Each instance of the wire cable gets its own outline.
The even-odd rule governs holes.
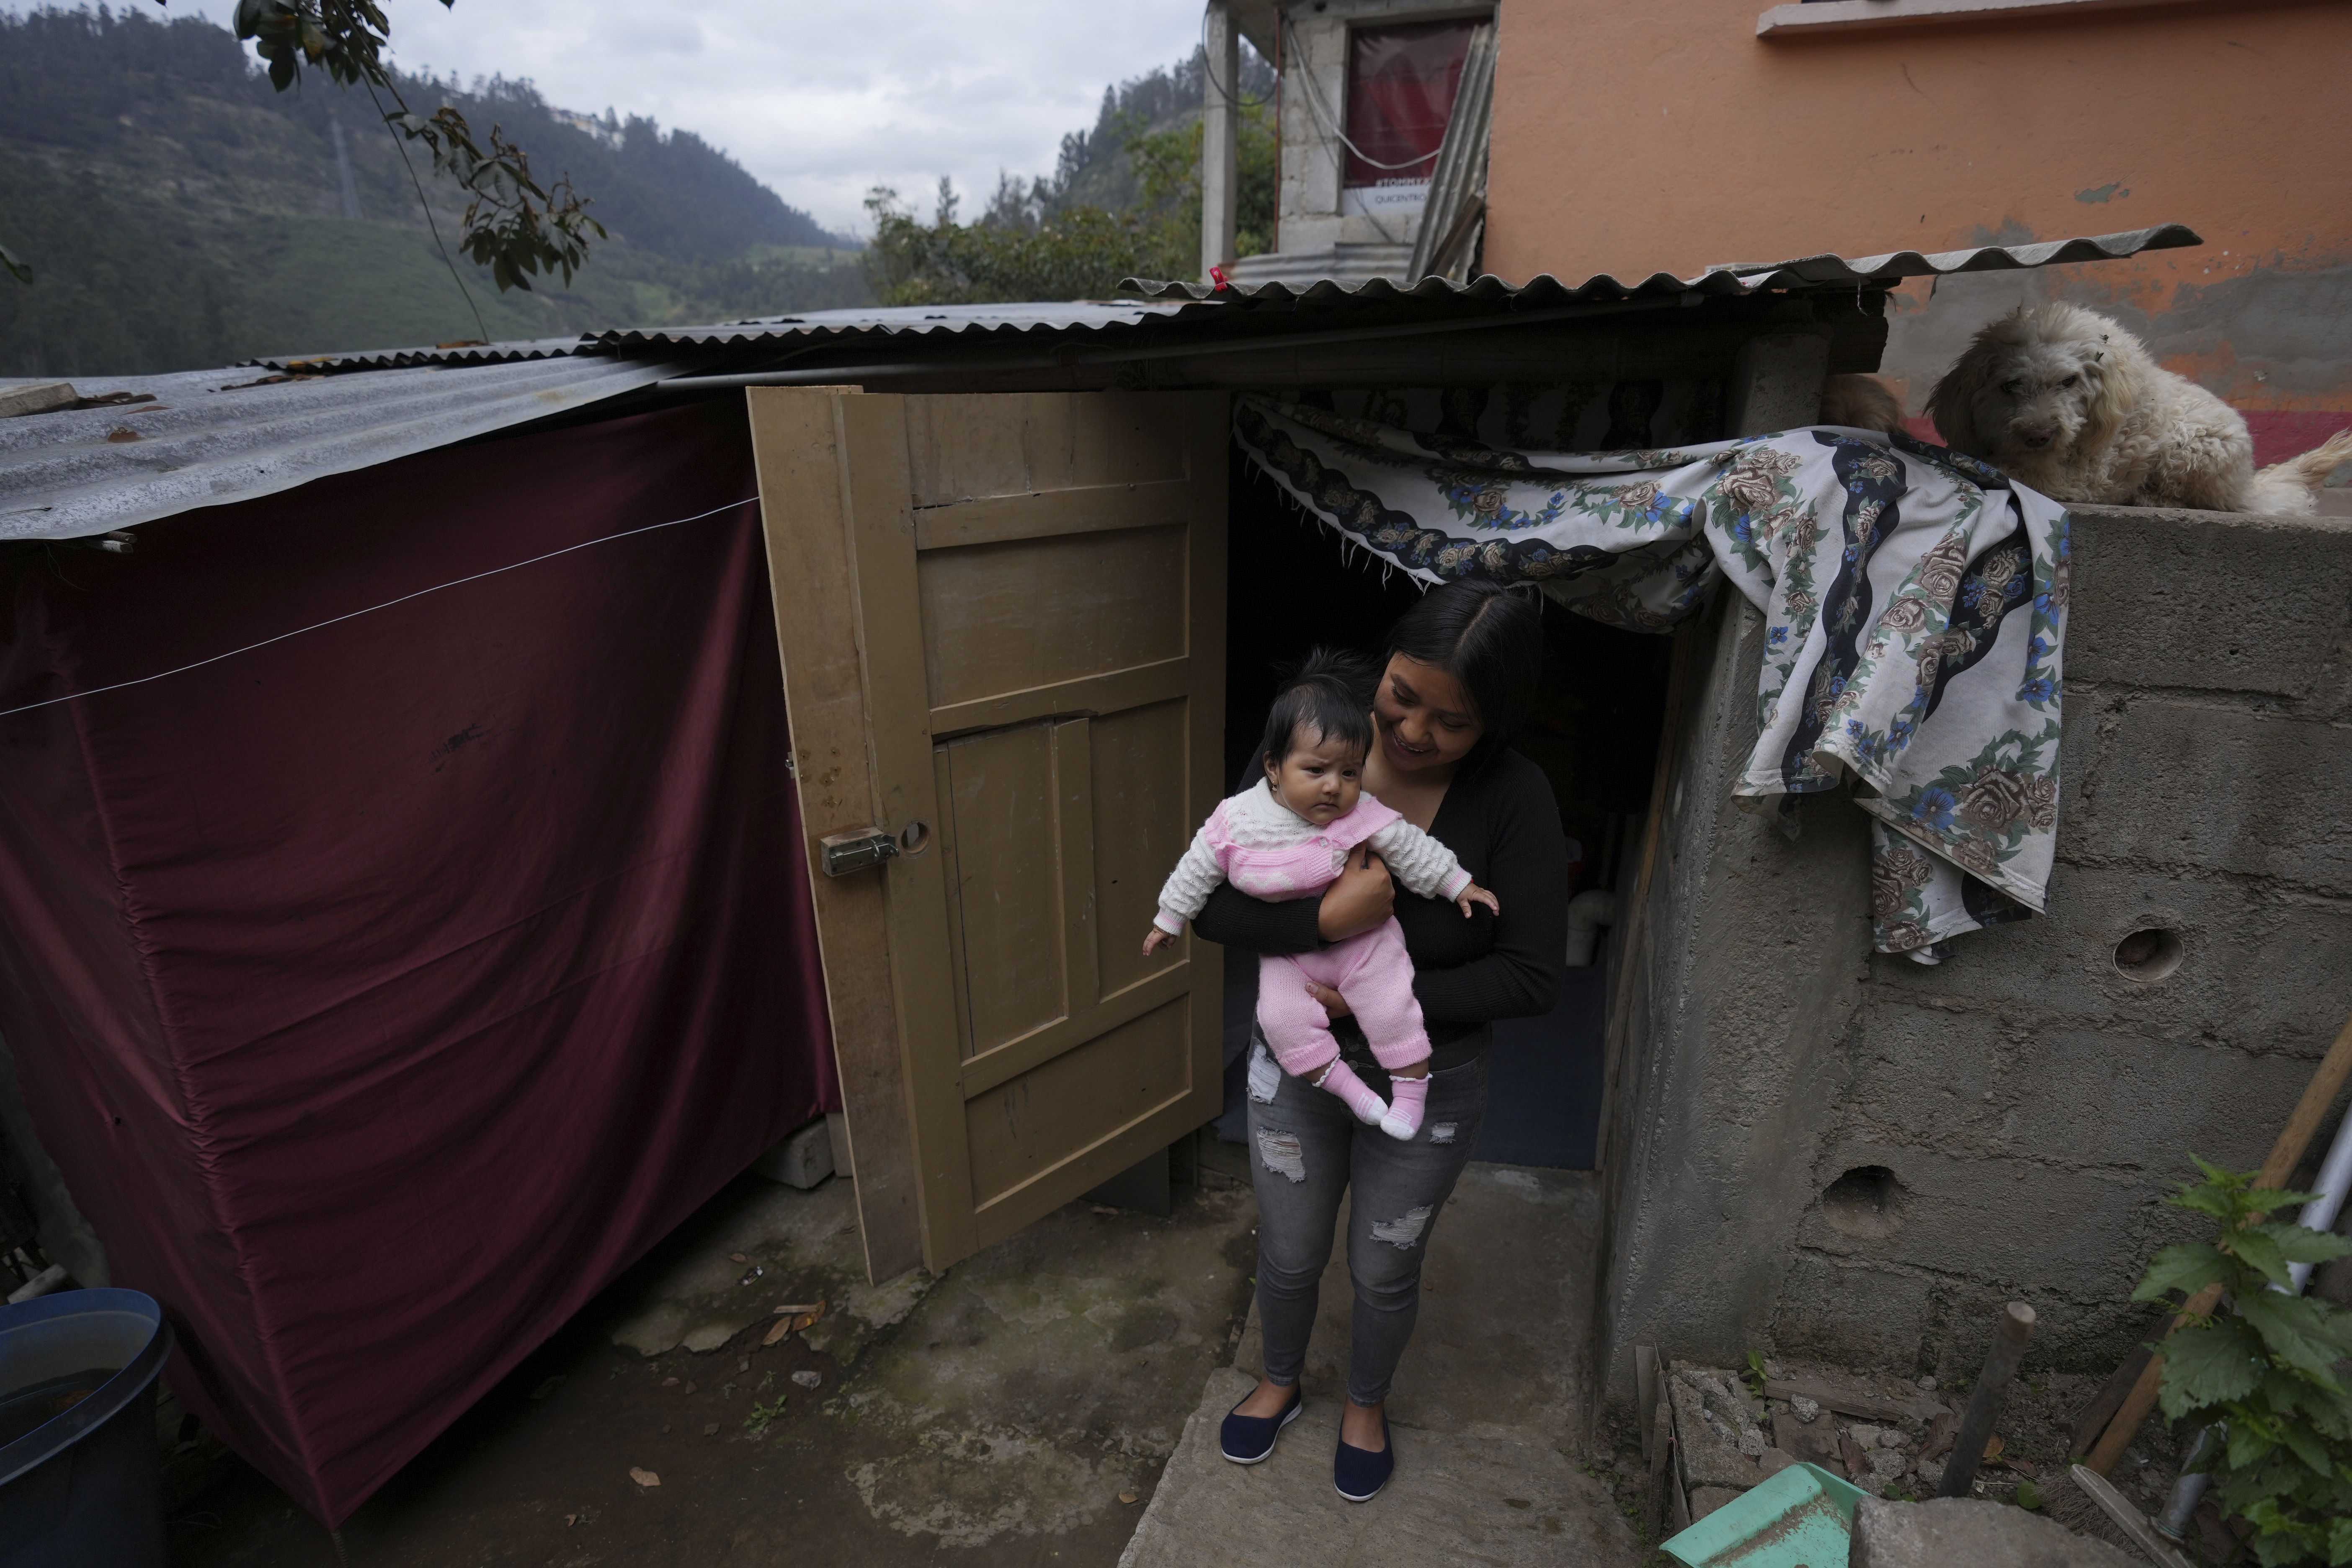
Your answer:
[[[755,496],[689,516],[618,532],[415,592],[182,666],[147,676],[0,710],[1,718],[166,679],[447,589],[488,578],[607,542],[699,521],[739,508],[758,503]]]
[[[1209,83],[1223,100],[1242,109],[1255,109],[1262,107],[1272,101],[1272,95],[1253,100],[1237,96],[1239,83],[1238,75],[1233,90],[1217,79],[1207,45],[1207,7],[1204,4],[1202,16],[1201,44],[1204,73]],[[1234,26],[1229,13],[1228,27]]]
[[[1399,163],[1388,163],[1373,158],[1348,138],[1336,119],[1323,103],[1312,70],[1303,73],[1302,85],[1310,113],[1321,128],[1363,163],[1373,168],[1389,171],[1405,170],[1433,162],[1444,151],[1442,146],[1423,156]],[[1298,53],[1298,42],[1295,29],[1286,21],[1283,25],[1289,35],[1289,54]]]
[[[484,344],[491,341],[477,303],[455,266],[438,231],[437,223],[409,156],[404,139],[387,116],[383,115],[374,84],[362,78],[381,121],[386,125],[387,132],[394,136],[394,142],[418,196],[437,249],[473,315]]]

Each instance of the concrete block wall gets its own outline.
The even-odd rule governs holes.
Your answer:
[[[1443,0],[1325,0],[1324,4],[1287,8],[1283,65],[1286,85],[1281,98],[1278,185],[1279,249],[1285,254],[1324,250],[1337,244],[1412,243],[1417,221],[1340,214],[1344,150],[1330,131],[1344,120],[1348,83],[1349,30],[1353,27],[1452,18],[1478,12],[1477,5],[1444,4]],[[1310,87],[1325,113],[1318,115],[1307,101]]]
[[[1962,938],[1938,968],[1869,952],[1863,818],[1842,798],[1806,801],[1796,843],[1721,800],[1728,769],[1751,743],[1759,616],[1727,605],[1694,677],[1674,789],[1717,792],[1669,816],[1677,875],[1653,890],[1661,939],[1652,963],[1627,975],[1648,1027],[1627,1049],[1611,1113],[1622,1141],[1602,1277],[1604,1383],[1622,1394],[1633,1342],[1735,1365],[1749,1346],[1913,1373],[1966,1375],[1981,1357],[2000,1301],[2022,1298],[2042,1313],[2036,1356],[2051,1366],[2105,1372],[2145,1332],[2149,1315],[2127,1298],[2148,1255],[2199,1226],[2160,1201],[2198,1154],[2246,1169],[2259,1164],[2352,1002],[2352,523],[2087,507],[2075,510],[2058,858],[2047,917]],[[2117,943],[2151,928],[2178,944],[2178,964],[2119,968]]]

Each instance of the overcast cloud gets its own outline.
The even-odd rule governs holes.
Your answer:
[[[784,199],[837,230],[864,232],[863,195],[873,184],[892,184],[928,213],[929,188],[946,173],[969,197],[993,189],[1000,168],[1024,175],[1051,171],[1063,133],[1092,124],[1106,86],[1181,58],[1198,44],[1202,0],[900,0],[895,5],[781,3],[777,0],[702,0],[691,6],[625,0],[462,0],[448,11],[435,0],[387,0],[395,55],[404,69],[530,78],[552,104],[600,115],[607,106],[690,131],[728,152]],[[170,0],[170,10],[227,23],[235,0]]]

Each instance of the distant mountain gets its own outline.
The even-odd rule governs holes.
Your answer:
[[[862,302],[869,298],[855,240],[831,234],[698,136],[638,117],[593,116],[549,106],[529,82],[401,80],[402,92],[420,112],[451,102],[482,132],[494,121],[527,150],[542,185],[568,174],[613,235],[568,287],[554,279],[507,295],[455,251],[463,196],[411,148],[437,225],[482,318],[479,327],[434,240],[400,147],[367,94],[336,89],[314,72],[298,91],[277,93],[231,34],[201,19],[100,9],[0,14],[0,239],[37,269],[30,289],[0,278],[0,375],[126,374],[212,365],[257,354],[565,333],[611,325],[719,320]]]

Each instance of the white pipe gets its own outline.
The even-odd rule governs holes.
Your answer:
[[[2316,1195],[2299,1211],[2298,1225],[2325,1234],[2332,1231],[2352,1188],[2352,1111],[2347,1111],[2319,1172],[2314,1189]],[[2294,1292],[2299,1294],[2306,1285],[2315,1265],[2307,1261],[2290,1265]]]
[[[13,1305],[43,1296],[57,1289],[68,1277],[68,1271],[62,1264],[52,1265],[18,1288],[7,1297],[7,1304]]]
[[[1600,929],[1614,924],[1616,905],[1615,893],[1606,889],[1591,889],[1572,898],[1568,908],[1569,925],[1565,961],[1568,967],[1581,968],[1593,964]]]

